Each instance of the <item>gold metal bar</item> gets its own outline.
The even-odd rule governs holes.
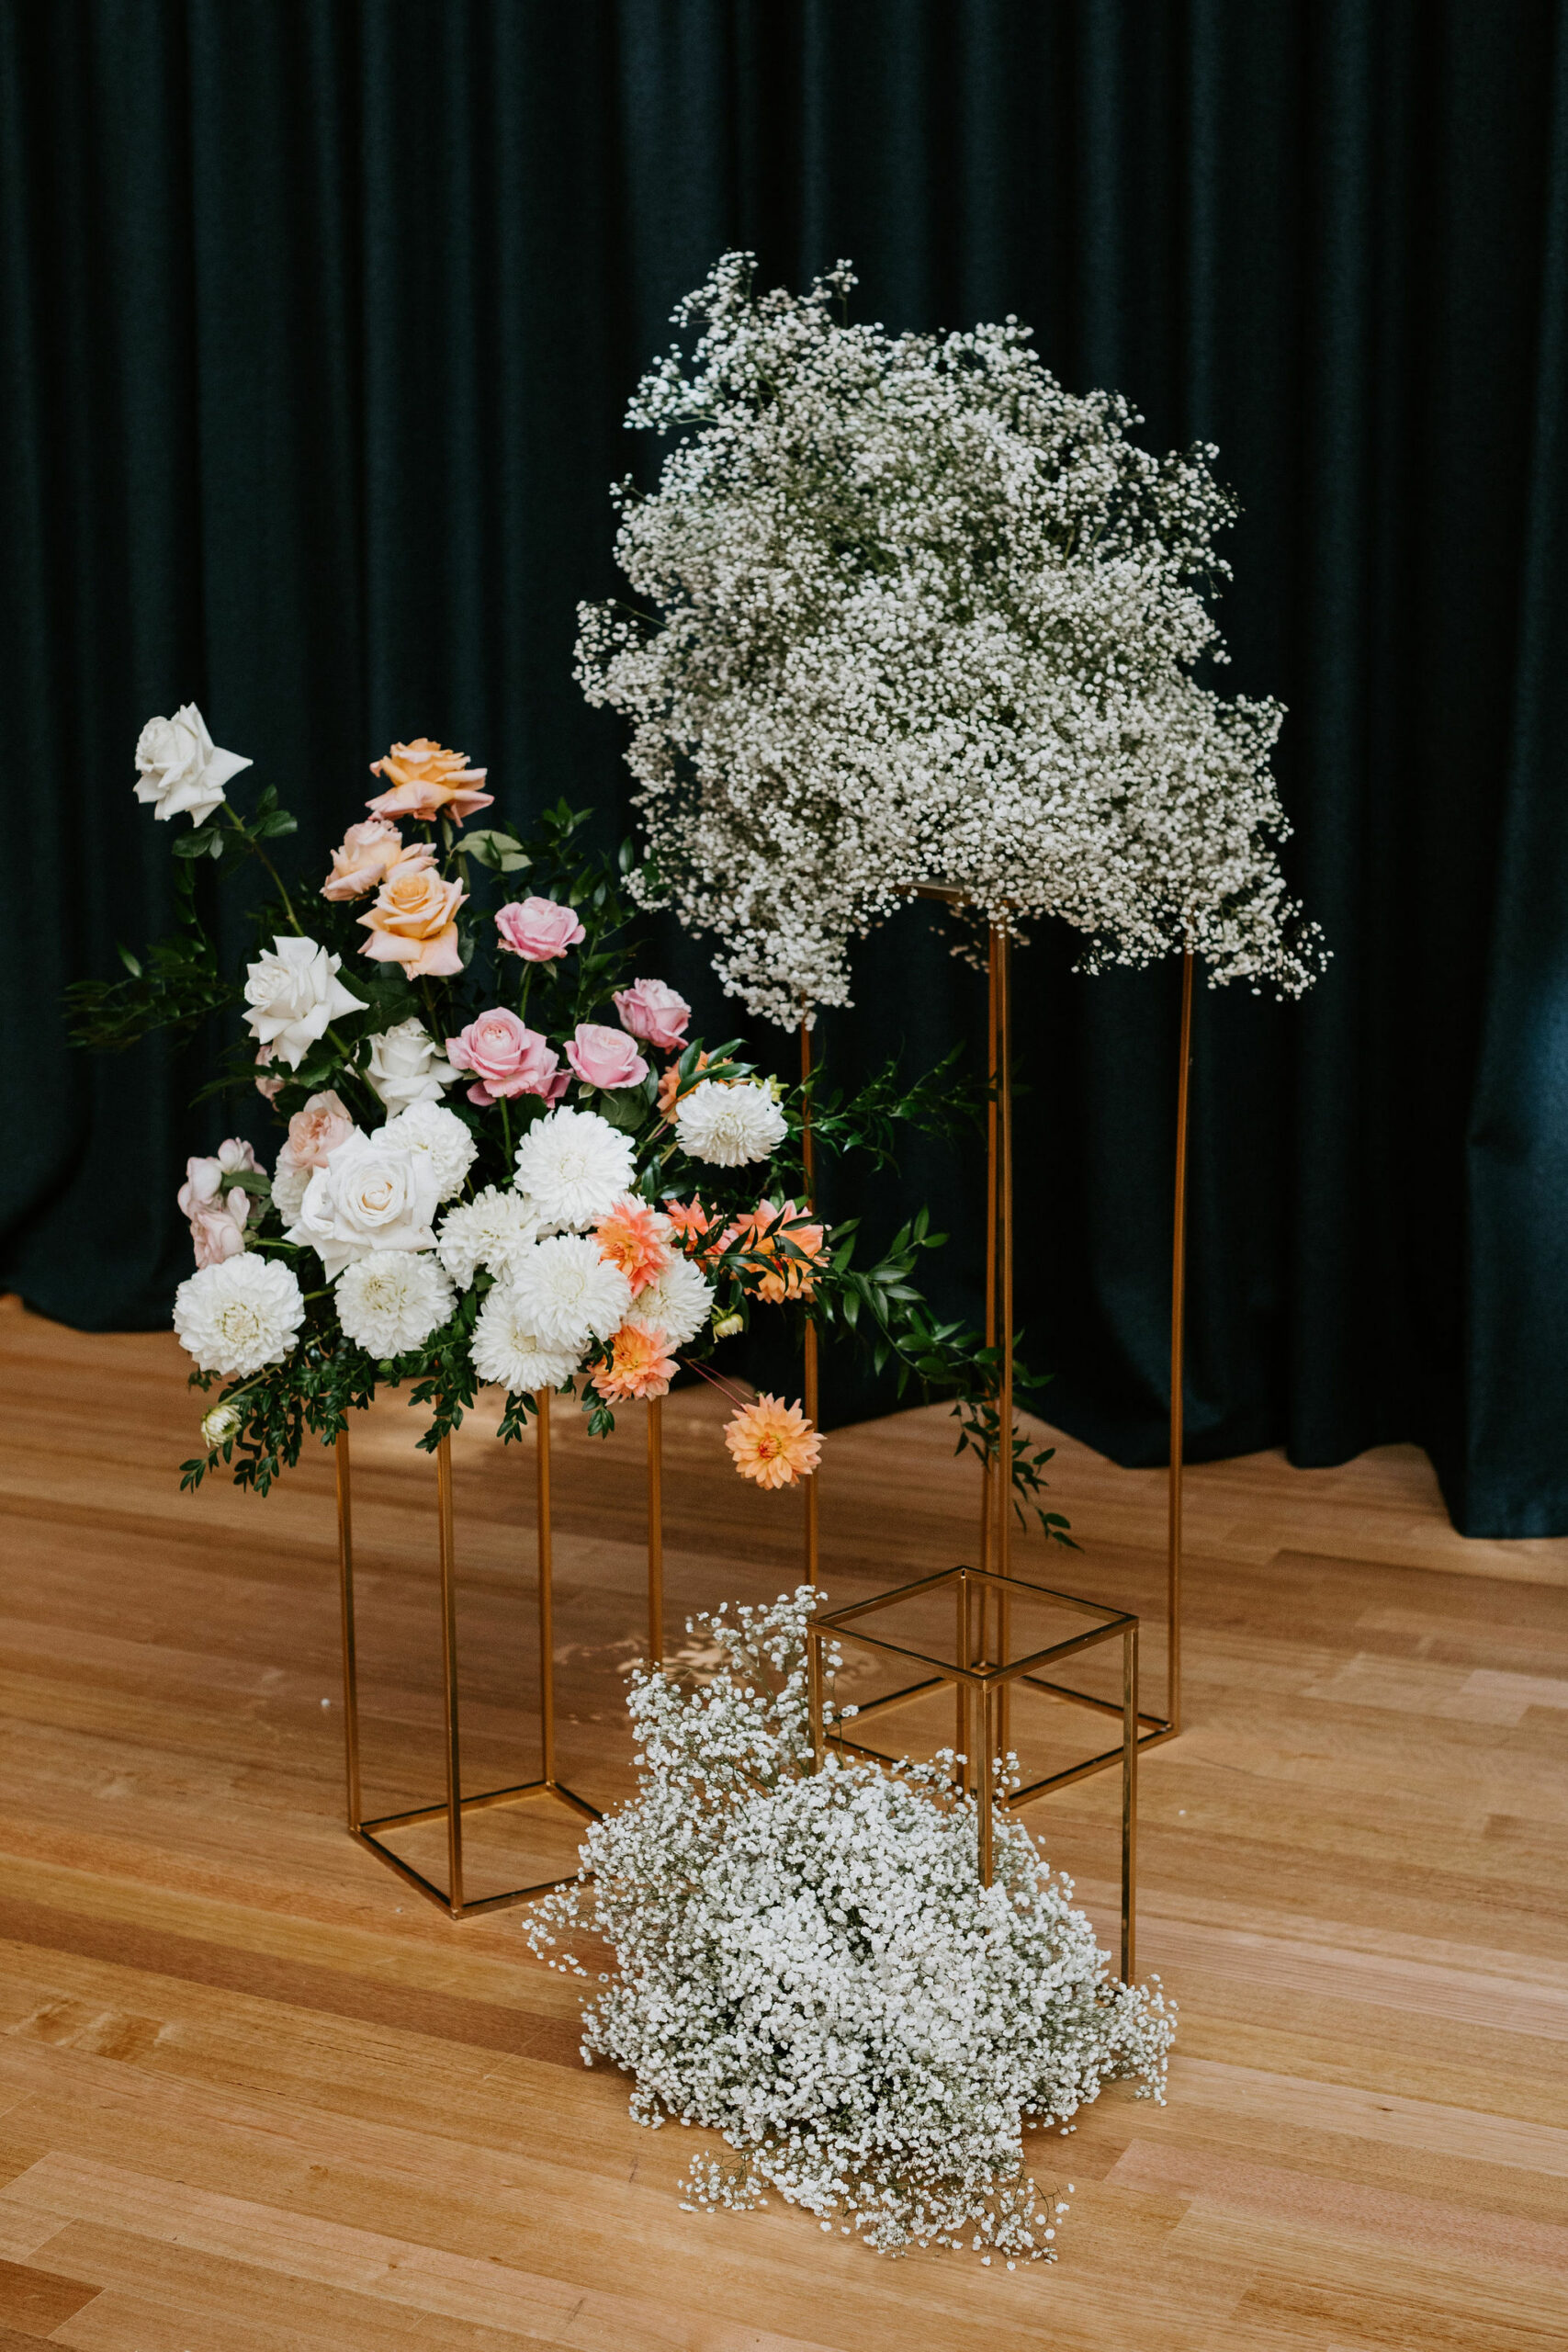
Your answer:
[[[1066,1701],[1120,1719],[1123,1712],[1122,1702],[1104,1700],[1032,1674],[1025,1674],[1019,1678],[1032,1688],[1061,1700]],[[1140,1712],[1139,1724],[1154,1730],[1168,1732],[1170,1728],[1166,1719]]]
[[[663,1572],[662,1483],[662,1399],[656,1396],[649,1399],[647,1432],[648,1465],[648,1500],[649,1636],[650,1663],[657,1667],[662,1663],[664,1607]]]
[[[347,1426],[337,1434],[335,1462],[340,1568],[343,1691],[345,1756],[347,1825],[352,1832],[361,1826],[362,1799],[360,1774],[356,1658],[354,1597],[351,1463]]]
[[[808,1304],[805,1310],[803,1379],[803,1412],[813,1429],[819,1430],[819,1389],[818,1333]],[[814,1589],[819,1580],[819,1538],[818,1471],[803,1480],[805,1580]],[[809,1092],[803,1099],[802,1161],[807,1209],[814,1207],[815,1163]],[[803,1087],[807,1087],[812,1074],[811,1032],[804,1020],[800,1026],[800,1064]]]
[[[1138,1738],[1137,1728],[1138,1627],[1130,1626],[1123,1635],[1123,1769],[1122,1772],[1121,1975],[1123,1983],[1132,1983],[1135,1962],[1135,1896]]]
[[[957,1784],[962,1792],[970,1787],[966,1730],[967,1705],[965,1685],[960,1681],[955,1684],[955,1726],[954,1747],[956,1757],[963,1759],[956,1764]],[[966,1576],[960,1569],[955,1583],[957,1661],[965,1665],[968,1656],[969,1604]],[[874,1639],[862,1635],[863,1640]]]
[[[812,1739],[814,1770],[821,1771],[824,1761],[823,1703],[822,1680],[821,1638],[816,1626],[807,1622],[807,1637],[808,1676],[808,1713]]]
[[[1184,1445],[1184,1351],[1188,1157],[1194,958],[1190,949],[1183,956],[1179,1059],[1173,1227],[1167,1634],[1167,1715],[1174,1731],[1179,1730],[1181,1720],[1182,1460]]]
[[[1011,1574],[1014,1309],[1013,1130],[1011,1092],[1010,937],[1004,929],[992,933],[997,978],[997,1056],[998,1084],[996,1107],[999,1161],[998,1177],[998,1340],[1000,1351],[998,1411],[999,1416],[995,1571],[1004,1577]]]
[[[998,1182],[1000,1165],[998,1144],[998,934],[994,926],[989,933],[987,964],[987,1069],[985,1344],[989,1351],[998,1345]],[[983,1457],[983,1474],[980,1567],[984,1573],[996,1567],[994,1543],[994,1484],[992,1461],[988,1453]]]
[[[454,1916],[461,1916],[464,1902],[461,1822],[461,1778],[458,1707],[454,1521],[450,1439],[444,1434],[436,1449],[437,1500],[442,1609],[442,1635],[446,1746],[447,1838],[449,1866],[449,1906]]]
[[[992,1759],[992,1710],[990,1690],[977,1688],[974,1692],[972,1713],[979,1754],[977,1795],[979,1873],[982,1885],[987,1887],[992,1883],[994,1859],[994,1798]]]
[[[547,1387],[536,1393],[536,1555],[537,1561],[540,1712],[542,1760],[541,1776],[544,1784],[552,1788],[556,1782],[553,1650],[553,1572],[550,1478],[550,1392]]]
[[[946,1687],[947,1678],[939,1675],[856,1706],[855,1721],[863,1722],[903,1705],[910,1703],[932,1691]]]
[[[1117,1746],[1092,1758],[1030,1783],[1013,1793],[1010,1801],[1015,1809],[1055,1789],[1066,1787],[1092,1775],[1112,1764],[1121,1765],[1124,1752],[1119,1741]]]

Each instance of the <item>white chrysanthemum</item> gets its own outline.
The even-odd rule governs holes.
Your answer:
[[[412,1103],[387,1121],[381,1132],[385,1138],[394,1139],[417,1155],[426,1154],[436,1180],[438,1202],[455,1200],[479,1151],[476,1140],[461,1116],[434,1102],[421,1101]]]
[[[677,1135],[681,1147],[690,1157],[714,1165],[735,1167],[767,1159],[787,1135],[787,1122],[767,1086],[753,1080],[729,1085],[704,1080],[681,1101],[677,1114]]]
[[[335,1301],[340,1326],[348,1338],[378,1358],[396,1357],[420,1346],[448,1317],[456,1294],[446,1273],[428,1254],[394,1250],[375,1252],[347,1266],[336,1283]]]
[[[591,1339],[607,1340],[626,1318],[633,1300],[629,1280],[623,1271],[601,1257],[598,1242],[589,1236],[560,1235],[536,1243],[516,1256],[506,1283],[528,1327],[546,1347],[581,1351]]]
[[[660,1275],[638,1293],[636,1302],[637,1319],[663,1332],[668,1349],[677,1349],[691,1342],[700,1331],[711,1309],[716,1287],[689,1258],[676,1254]]]
[[[248,1252],[206,1266],[179,1285],[175,1297],[174,1327],[182,1345],[203,1371],[243,1378],[287,1357],[304,1317],[304,1300],[295,1275],[277,1261]]]
[[[536,1238],[538,1222],[532,1203],[519,1193],[489,1186],[470,1203],[460,1204],[450,1210],[439,1228],[437,1252],[445,1268],[463,1290],[470,1287],[479,1266],[498,1276],[503,1272],[519,1251]]]
[[[281,1216],[286,1230],[298,1222],[313,1170],[311,1167],[289,1164],[280,1156],[271,1180],[271,1200]]]
[[[541,1226],[581,1229],[606,1213],[633,1182],[636,1163],[630,1140],[597,1114],[563,1107],[552,1111],[531,1127],[516,1149],[516,1187],[530,1197]]]
[[[580,1350],[546,1348],[539,1342],[510,1282],[502,1282],[488,1295],[477,1318],[470,1350],[475,1372],[481,1381],[498,1383],[512,1394],[524,1395],[565,1385],[579,1367]]]

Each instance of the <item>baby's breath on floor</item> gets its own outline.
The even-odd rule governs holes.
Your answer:
[[[1051,2262],[1067,2202],[1024,2173],[1024,2126],[1070,2131],[1070,2118],[1113,2076],[1135,2077],[1140,2095],[1161,2098],[1176,2014],[1158,1987],[1118,1984],[1067,1881],[1050,1872],[1021,1822],[998,1816],[995,1883],[979,1886],[976,1804],[955,1793],[945,1758],[885,1771],[829,1756],[821,1773],[811,1770],[804,1626],[819,1596],[805,1586],[767,1610],[723,1609],[694,1627],[700,1675],[639,1670],[628,1699],[638,1744],[639,1796],[588,1833],[578,1881],[544,1901],[525,1923],[532,1947],[555,1966],[588,1976],[572,1940],[595,1937],[614,1959],[584,2012],[584,2057],[606,2056],[634,2077],[633,2117],[655,2129],[667,2120],[718,2131],[727,2148],[694,2155],[683,2188],[685,2211],[752,2211],[771,2189],[816,2215],[822,2229],[893,2254],[919,2247]]]

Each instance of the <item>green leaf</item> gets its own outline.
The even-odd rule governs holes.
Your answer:
[[[122,943],[118,948],[118,952],[123,964],[133,978],[142,978],[143,967],[141,962]]]

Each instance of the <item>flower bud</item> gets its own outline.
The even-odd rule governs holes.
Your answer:
[[[214,1450],[238,1435],[244,1418],[240,1408],[232,1402],[221,1402],[208,1412],[201,1423],[201,1436],[209,1450]]]
[[[744,1318],[739,1313],[731,1313],[716,1318],[712,1326],[714,1337],[717,1340],[727,1339],[739,1333],[744,1327]]]

